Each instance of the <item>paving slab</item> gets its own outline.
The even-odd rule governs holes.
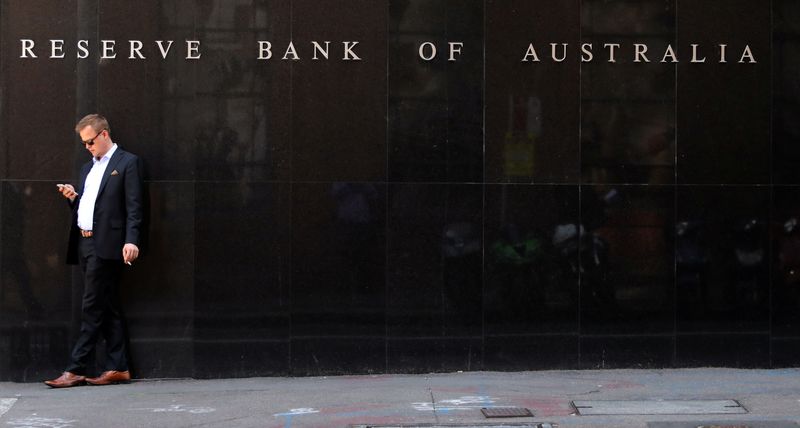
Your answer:
[[[684,415],[707,414],[745,414],[747,410],[734,400],[708,400],[699,399],[695,400],[610,400],[574,401],[573,405],[577,410],[579,415],[585,416],[598,415]]]

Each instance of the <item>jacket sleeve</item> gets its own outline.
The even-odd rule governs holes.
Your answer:
[[[130,155],[134,157],[127,164],[125,174],[125,188],[126,230],[125,243],[131,243],[138,246],[140,245],[140,234],[142,226],[143,212],[143,191],[142,168],[141,161],[136,155]]]

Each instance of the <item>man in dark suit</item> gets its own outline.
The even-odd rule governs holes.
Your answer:
[[[139,255],[140,234],[143,215],[141,165],[138,157],[121,149],[111,140],[108,122],[103,116],[92,114],[80,119],[75,129],[93,159],[81,168],[77,189],[68,184],[58,186],[61,193],[68,200],[73,213],[67,257],[67,263],[80,265],[84,280],[81,330],[67,369],[59,378],[44,382],[55,389],[86,384],[103,385],[130,381],[126,344],[127,340],[117,289],[122,268],[136,260]],[[106,341],[106,369],[99,377],[86,378],[86,367],[89,357],[101,335]]]

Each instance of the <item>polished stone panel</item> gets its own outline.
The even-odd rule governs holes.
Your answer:
[[[482,258],[482,185],[397,184],[389,187],[389,207],[387,259],[387,313],[389,338],[404,337],[430,337],[477,336],[481,334],[483,273]]]
[[[662,184],[674,182],[675,149],[676,72],[674,64],[660,62],[667,46],[675,44],[676,0],[650,0],[639,2],[634,7],[631,3],[581,0],[581,34],[583,43],[591,43],[593,60],[581,64],[580,112],[581,116],[581,160],[583,183],[637,183]],[[647,52],[637,56],[635,44],[646,44]],[[617,44],[613,57],[607,44]]]
[[[679,62],[677,76],[677,129],[678,183],[724,184],[770,183],[770,178],[770,85],[770,2],[755,3],[745,0],[716,0],[699,2],[689,0],[678,2],[677,26]],[[751,64],[748,57],[741,63],[745,46],[749,46],[757,63]],[[698,44],[697,60],[705,59],[705,63],[692,63],[692,44]],[[727,44],[725,63],[720,63],[720,43]]]
[[[65,369],[71,347],[70,335],[73,331],[73,292],[70,286],[71,268],[65,264],[70,212],[67,202],[56,190],[56,182],[40,181],[4,181],[0,193],[0,255],[0,331],[0,380],[33,381],[51,377]]]
[[[514,185],[487,185],[485,189],[484,256],[485,281],[484,288],[484,325],[486,334],[518,334],[578,332],[578,295],[579,255],[577,248],[577,232],[579,198],[577,186]]]
[[[389,338],[387,342],[387,371],[390,373],[430,373],[442,371],[442,367],[439,350],[441,348],[440,343],[441,338],[437,337],[408,337],[406,338]],[[432,358],[432,349],[434,357]]]
[[[193,362],[192,343],[195,321],[194,310],[195,286],[195,211],[196,195],[193,183],[150,182],[146,184],[148,207],[146,211],[145,241],[142,246],[141,258],[125,270],[120,287],[123,305],[130,335],[131,370],[136,377],[192,377]]]
[[[677,189],[676,248],[676,315],[678,332],[716,332],[769,331],[770,280],[769,275],[769,189],[765,187],[737,186],[685,186]]]
[[[2,35],[2,74],[4,82],[2,96],[4,105],[1,137],[4,167],[0,167],[0,176],[16,179],[56,180],[71,176],[72,172],[71,160],[80,156],[84,153],[73,130],[76,120],[73,114],[79,96],[75,89],[80,83],[80,76],[76,76],[75,39],[77,0],[67,0],[54,7],[51,2],[37,0],[32,2],[4,1],[2,7],[3,20]],[[64,39],[64,59],[50,59],[50,39]],[[32,39],[35,43],[34,54],[38,57],[21,59],[21,39]],[[25,142],[25,152],[13,151]]]
[[[800,148],[796,143],[800,135],[800,129],[795,118],[800,116],[800,87],[798,87],[796,77],[800,71],[800,8],[793,0],[774,0],[772,12],[773,27],[772,32],[772,117],[773,181],[777,183],[796,184],[800,183]]]
[[[540,335],[528,335],[486,336],[484,342],[484,370],[519,371],[545,369],[554,369],[573,370],[579,368],[579,339],[577,335],[544,334]]]
[[[195,342],[194,377],[255,376],[288,374],[289,370],[290,302],[290,211],[283,209],[290,204],[289,185],[265,183],[196,183],[195,188],[194,223],[195,250],[194,338]]]
[[[671,335],[656,336],[636,335],[629,336],[582,336],[580,343],[580,368],[585,369],[647,368],[651,369],[672,367],[675,344],[675,338]]]
[[[386,186],[380,184],[335,182],[337,183],[292,184],[291,221],[291,310],[293,339],[299,336],[323,336],[328,335],[353,337],[385,335],[386,197]]]
[[[332,374],[353,373],[381,373],[386,371],[386,340],[381,337],[328,337],[306,338],[293,337],[291,344],[292,366],[292,376],[320,376]]]
[[[287,46],[291,38],[291,2],[241,2],[232,5],[224,2],[209,2],[198,6],[197,34],[204,43],[202,60],[196,61],[196,88],[192,98],[171,97],[170,102],[188,106],[196,114],[188,119],[190,148],[189,159],[195,159],[195,177],[204,180],[237,180],[241,181],[286,180],[290,178],[291,152],[292,62],[273,57],[269,60],[259,60],[258,41],[267,41],[273,44],[276,55],[279,46]]]
[[[560,183],[577,182],[579,170],[580,92],[580,64],[577,58],[580,38],[580,0],[572,0],[555,3],[544,0],[491,0],[486,2],[486,27],[485,124],[486,182],[525,182]],[[558,63],[550,60],[552,42],[569,43],[571,50],[565,62]],[[541,61],[522,62],[531,43]]]
[[[795,337],[793,338],[774,338],[771,342],[771,368],[797,368],[797,355],[800,354],[800,339]]]
[[[99,53],[101,40],[113,40],[116,59],[102,60],[95,66],[94,61],[82,60],[79,65],[88,69],[90,84],[97,86],[96,99],[79,109],[78,116],[100,111],[109,121],[111,138],[118,144],[148,161],[150,179],[187,179],[192,176],[193,152],[196,145],[186,131],[193,128],[187,121],[195,114],[188,114],[182,118],[174,117],[168,106],[175,101],[179,91],[195,86],[196,62],[184,60],[186,53],[184,39],[191,39],[190,33],[174,31],[169,25],[160,20],[163,5],[153,1],[148,4],[107,2],[97,2],[97,30],[88,36]],[[168,59],[163,59],[157,46],[151,39],[175,41],[169,51]],[[146,59],[130,59],[130,39],[141,40],[142,46],[140,52]],[[182,81],[181,87],[174,84],[179,77]],[[82,16],[81,21],[88,21],[91,17]],[[188,9],[182,13],[192,14],[194,10]],[[182,138],[175,135],[184,131]],[[137,15],[140,19],[128,19]],[[100,55],[92,52],[93,58]]]
[[[800,314],[797,309],[800,305],[800,188],[779,186],[773,189],[772,200],[772,212],[771,233],[772,241],[771,280],[771,289],[773,294],[771,306],[771,329],[773,337],[800,339]]]
[[[741,334],[731,333],[714,335],[698,334],[694,335],[678,335],[676,339],[676,356],[675,367],[723,367],[746,368],[767,368],[770,364],[770,342],[768,334]]]
[[[482,370],[483,342],[481,338],[439,337],[410,337],[406,338],[389,337],[387,347],[387,372],[392,373],[421,373],[467,371]]]
[[[292,0],[292,40],[296,43],[297,55],[301,58],[293,64],[291,102],[292,143],[291,147],[292,179],[299,181],[384,181],[386,176],[387,140],[387,63],[386,54],[388,0],[349,0],[346,8],[337,0]],[[329,59],[315,59],[311,41],[331,41]],[[360,41],[352,50],[360,60],[345,60],[344,42]]]
[[[675,194],[672,186],[581,186],[581,220],[584,227],[580,260],[581,266],[581,334],[647,334],[672,332],[674,328],[674,273],[675,267],[674,228]]]
[[[391,181],[478,182],[483,180],[483,27],[484,15],[483,2],[478,0],[408,0],[389,2],[389,58],[388,137],[389,143],[388,176]],[[420,46],[428,41],[436,46],[437,56],[428,62],[420,58]],[[453,54],[454,61],[449,61],[449,42],[463,43],[460,55]],[[431,51],[425,50],[424,54],[429,57]]]

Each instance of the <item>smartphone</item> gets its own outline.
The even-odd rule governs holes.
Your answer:
[[[57,184],[57,186],[61,192],[65,186],[65,184]],[[79,195],[77,192],[75,192],[76,196]]]

